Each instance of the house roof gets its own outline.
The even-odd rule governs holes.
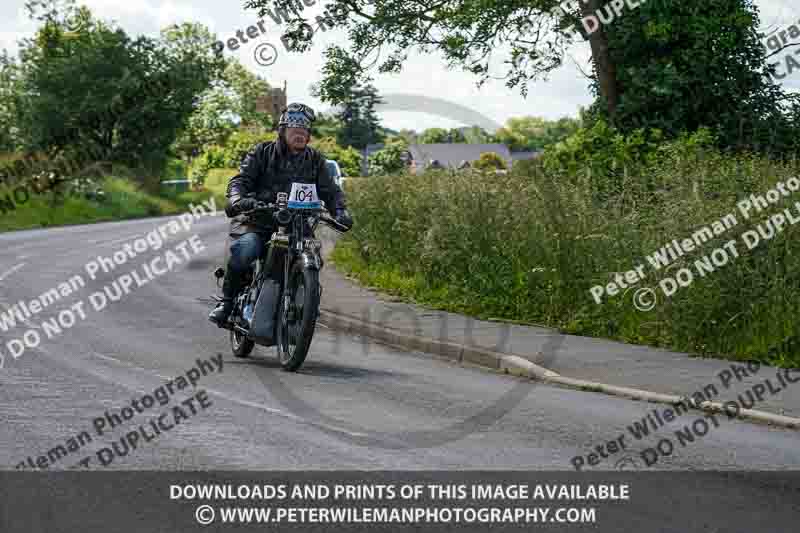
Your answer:
[[[472,162],[478,160],[481,154],[487,152],[494,152],[501,156],[510,167],[512,160],[512,155],[507,146],[503,144],[478,144],[450,143],[441,143],[437,144],[411,144],[408,149],[412,156],[418,168],[425,168],[431,160],[437,160],[444,166],[458,167],[464,161]]]
[[[527,151],[511,152],[511,156],[514,161],[532,159],[536,158],[542,155],[545,152],[541,151]]]

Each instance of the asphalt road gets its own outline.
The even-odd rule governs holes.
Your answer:
[[[215,289],[211,272],[221,261],[225,244],[225,219],[208,216],[176,235],[159,251],[150,250],[92,281],[84,268],[99,255],[108,256],[165,222],[167,218],[0,234],[0,303],[5,307],[35,298],[77,274],[86,281],[84,288],[49,305],[22,325],[0,332],[0,353],[5,357],[0,379],[0,468],[12,470],[20,463],[39,456],[85,431],[95,438],[51,463],[51,469],[65,469],[90,456],[92,469],[173,470],[202,469],[361,470],[399,469],[408,470],[572,470],[571,460],[627,432],[626,427],[659,406],[589,393],[536,384],[474,368],[458,366],[424,354],[410,353],[338,334],[319,326],[307,362],[298,374],[281,371],[273,349],[257,347],[253,359],[240,361],[230,354],[227,333],[212,326],[206,318],[210,305],[204,301]],[[678,445],[673,431],[703,416],[696,412],[659,431],[658,437],[636,442],[628,435],[626,448],[604,458],[591,470],[623,468],[695,470],[786,470],[800,467],[798,432],[720,418],[718,428],[707,418],[708,431],[693,442]],[[198,391],[176,388],[172,403],[145,410],[101,437],[93,432],[93,421],[109,410],[116,411],[194,367],[198,358],[210,361],[221,353],[223,368],[198,379],[196,388],[206,390],[209,406],[201,408],[170,429],[103,467],[98,464],[97,451]],[[205,249],[182,263],[97,312],[88,297],[121,275],[137,268],[196,233]],[[86,317],[49,339],[41,324],[81,301]],[[675,450],[650,468],[644,467],[639,452],[671,434]],[[14,358],[7,344],[32,329],[39,332],[42,343]]]

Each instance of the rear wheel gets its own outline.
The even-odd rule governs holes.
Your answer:
[[[289,282],[283,293],[290,298],[282,297],[278,315],[278,353],[281,364],[285,370],[296,371],[304,362],[311,344],[317,319],[320,300],[319,286],[319,274],[317,270],[304,268],[301,262],[297,262],[293,265],[289,278]]]
[[[239,358],[245,358],[249,356],[254,348],[255,342],[243,334],[237,331],[234,326],[230,331],[230,342],[233,355]],[[252,284],[254,273],[253,269],[250,269],[243,275],[242,284],[246,287]],[[242,311],[237,304],[230,319],[233,324],[238,324]]]
[[[250,355],[255,345],[254,341],[248,338],[243,334],[235,330],[231,330],[230,335],[230,341],[233,355],[240,358],[245,358]]]

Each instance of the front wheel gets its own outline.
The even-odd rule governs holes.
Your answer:
[[[320,303],[319,282],[319,272],[313,269],[303,268],[302,262],[297,261],[292,267],[287,285],[282,296],[278,316],[278,325],[277,346],[280,362],[283,368],[288,371],[296,371],[303,363],[308,353],[314,332]]]

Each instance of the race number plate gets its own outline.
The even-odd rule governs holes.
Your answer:
[[[290,208],[309,209],[322,207],[318,196],[316,186],[315,184],[299,183],[293,183],[289,197],[288,206]]]

